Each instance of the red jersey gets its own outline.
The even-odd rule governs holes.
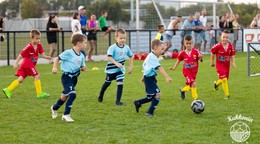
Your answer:
[[[211,50],[212,55],[213,54],[216,54],[216,69],[219,75],[219,78],[229,77],[230,65],[230,57],[234,56],[236,54],[234,49],[231,43],[228,43],[227,47],[225,49],[221,43],[217,43],[219,44],[214,45]]]
[[[24,58],[23,59],[20,65],[21,68],[34,68],[38,60],[38,55],[39,53],[42,54],[44,53],[44,50],[41,44],[37,44],[35,48],[34,47],[30,42],[28,45],[24,47],[25,48],[21,51],[20,55]]]
[[[181,51],[179,55],[178,56],[178,60],[180,61],[184,61],[183,67],[182,71],[183,71],[184,76],[190,75],[192,73],[196,75],[198,70],[198,64],[199,56],[200,54],[198,50],[194,48],[193,47],[189,53],[188,53],[184,51]]]

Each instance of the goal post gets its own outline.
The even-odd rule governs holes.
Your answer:
[[[247,49],[248,65],[248,76],[259,76],[260,74],[260,43],[255,42],[253,43],[248,43]]]

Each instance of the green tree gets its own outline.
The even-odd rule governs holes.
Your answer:
[[[6,0],[1,3],[0,4],[0,15],[8,18],[9,19],[17,17],[17,15],[19,11],[19,0]]]
[[[86,8],[88,16],[93,13],[94,15],[95,13],[97,17],[101,16],[101,11],[104,10],[108,11],[108,15],[107,19],[113,21],[115,23],[117,23],[121,21],[126,22],[128,22],[130,19],[130,14],[128,13],[123,9],[122,0],[107,0],[103,1],[98,1],[95,3]]]
[[[42,17],[43,12],[44,8],[44,4],[43,1],[39,0],[22,0],[21,7],[21,15],[23,19],[32,18],[37,18]]]

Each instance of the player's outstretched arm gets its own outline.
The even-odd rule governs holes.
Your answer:
[[[87,70],[86,66],[83,66],[79,69],[82,71],[86,71]]]
[[[40,54],[41,57],[45,59],[51,60],[53,58],[49,56],[48,56],[43,53],[44,54]]]
[[[18,68],[18,64],[21,59],[23,59],[23,58],[19,53],[19,55],[16,60],[13,66],[14,69],[17,69]]]
[[[236,68],[235,60],[235,56],[231,56],[232,67],[235,68]]]
[[[128,74],[131,74],[132,72],[133,66],[133,62],[134,60],[132,56],[129,60],[129,64],[130,62],[128,70]]]
[[[173,67],[170,67],[170,70],[175,70],[179,64],[180,62],[178,59]]]
[[[160,67],[159,65],[158,69],[162,75],[166,78],[166,82],[169,83],[172,81],[172,78],[170,77],[169,76],[161,65]]]
[[[54,62],[53,65],[52,72],[53,74],[57,74],[58,71],[57,66],[59,62],[59,58],[57,57],[56,57],[53,62]]]
[[[212,67],[216,66],[215,65],[214,60],[214,54],[211,54],[211,59],[210,62],[211,60],[210,65]]]

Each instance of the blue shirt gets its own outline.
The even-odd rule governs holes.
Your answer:
[[[80,22],[81,26],[86,26],[87,22],[87,17],[83,15],[80,15]]]
[[[156,76],[158,72],[158,67],[160,67],[160,65],[158,57],[152,52],[150,53],[149,53],[144,62],[142,66],[143,68],[144,77],[145,76],[147,77]]]
[[[194,22],[195,26],[201,27],[202,25],[201,21],[198,19],[194,19]],[[200,30],[195,30],[193,31],[197,33],[201,32],[201,28]]]
[[[115,64],[109,61],[108,61],[105,71],[106,73],[111,74],[116,73],[120,71],[124,74],[125,73],[125,69],[124,64],[127,57],[131,58],[133,54],[132,54],[131,50],[128,45],[124,45],[123,47],[119,47],[116,43],[112,45],[108,48],[107,55],[107,56],[111,56],[114,60],[122,64],[122,68],[118,68]]]
[[[69,49],[65,51],[59,55],[59,59],[62,60],[61,66],[61,70],[65,73],[68,73],[73,74],[79,72],[80,72],[80,68],[84,66],[85,66],[85,60],[84,56],[80,51],[80,54],[78,54],[73,50],[75,49]]]
[[[184,22],[184,23],[181,28],[182,30],[186,30],[187,28],[185,27],[189,27],[190,29],[191,30],[183,31],[181,32],[181,36],[182,35],[190,34],[189,35],[192,33],[192,29],[195,25],[193,20],[191,23],[189,19],[186,19]]]

